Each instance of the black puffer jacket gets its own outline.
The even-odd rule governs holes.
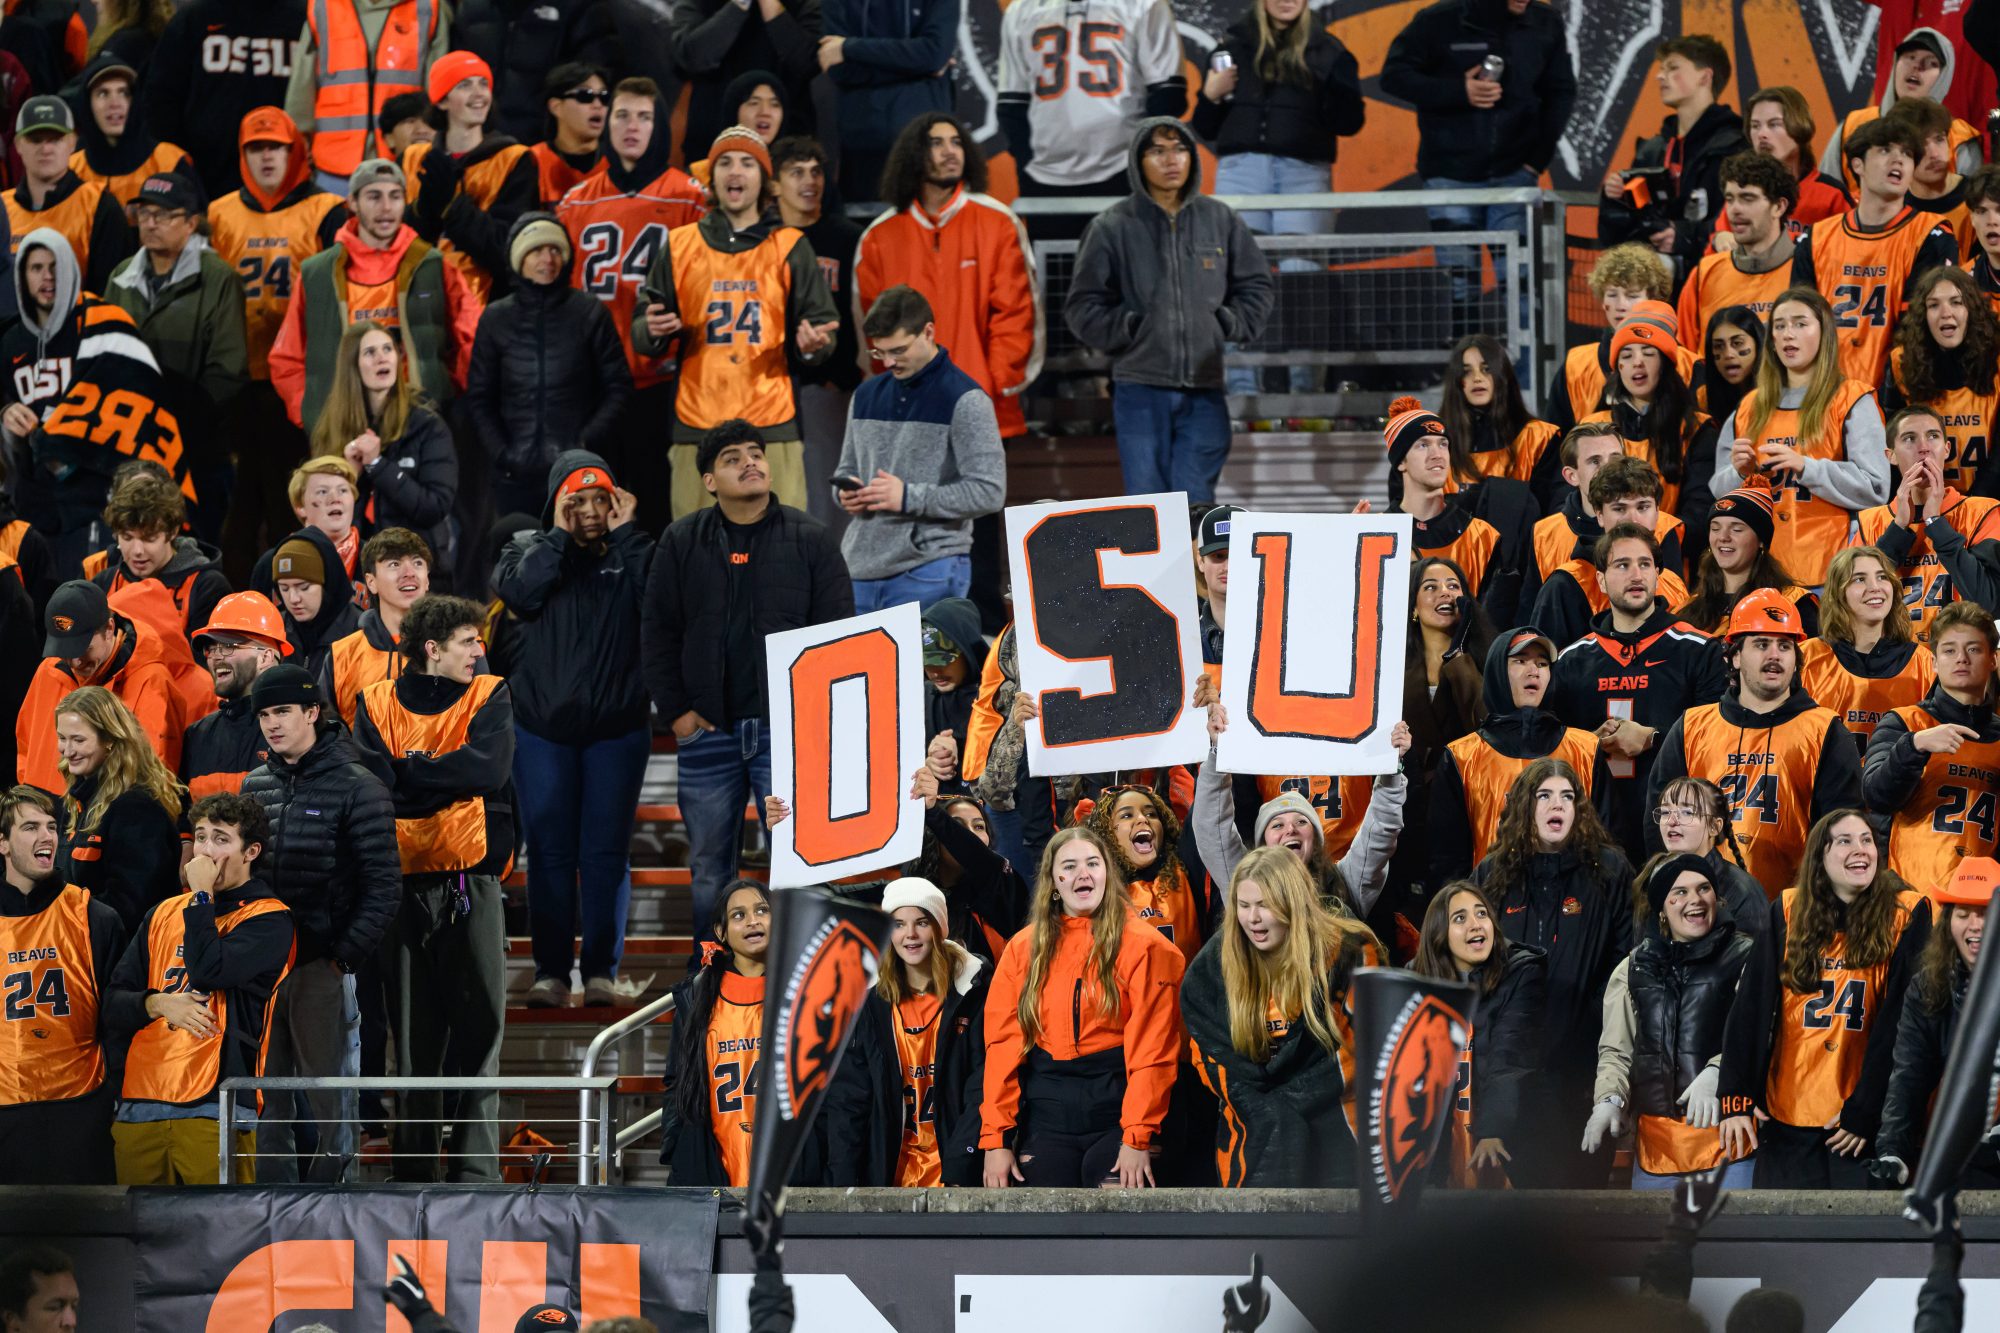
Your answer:
[[[321,730],[313,748],[296,763],[273,757],[246,777],[242,791],[263,806],[272,826],[272,838],[259,863],[260,874],[291,910],[298,933],[298,963],[329,957],[354,971],[372,954],[398,912],[403,892],[393,804],[388,789],[362,765],[345,728],[322,713]]]
[[[1312,82],[1266,82],[1257,61],[1258,40],[1253,20],[1246,16],[1231,27],[1219,49],[1230,53],[1239,76],[1233,93],[1224,103],[1211,102],[1205,94],[1198,96],[1191,119],[1192,128],[1212,145],[1218,156],[1255,152],[1329,164],[1336,160],[1338,136],[1356,135],[1362,128],[1366,112],[1355,58],[1338,38],[1309,22],[1304,58]]]
[[[1708,1064],[1721,1053],[1728,1015],[1744,965],[1753,947],[1753,938],[1738,931],[1726,915],[1701,939],[1685,943],[1669,940],[1652,920],[1628,964],[1628,985],[1636,1024],[1630,1071],[1631,1107],[1636,1113],[1671,1119],[1682,1118],[1681,1096]]]
[[[1380,76],[1382,92],[1416,108],[1419,138],[1417,168],[1420,175],[1481,183],[1526,166],[1538,174],[1549,167],[1577,94],[1562,17],[1548,4],[1531,3],[1520,16],[1510,15],[1505,0],[1441,0],[1417,12],[1390,45]],[[1484,111],[1472,108],[1465,91],[1465,73],[1492,53],[1505,60],[1500,104]]]
[[[625,69],[613,14],[615,0],[565,0],[555,4],[540,0],[460,0],[451,19],[451,48],[475,52],[491,67],[496,105],[489,127],[529,144],[545,138],[544,80],[557,65],[574,60],[614,71]]]
[[[475,336],[465,397],[481,445],[500,480],[518,484],[541,476],[563,449],[602,449],[633,387],[630,370],[613,322],[603,302],[563,281],[542,286],[521,278],[510,294],[485,308]],[[514,224],[516,233],[529,221],[549,216],[534,212]]]
[[[738,615],[751,615],[756,636],[842,619],[853,614],[853,590],[838,544],[817,520],[772,500],[772,519],[757,526],[748,555],[756,573],[755,605],[746,609],[735,604],[722,516],[718,507],[703,508],[674,522],[660,539],[649,576],[643,613],[642,664],[647,690],[662,720],[672,721],[691,709],[712,722],[729,716],[725,661],[731,620]]]
[[[1896,1158],[1914,1172],[1929,1128],[1932,1099],[1942,1080],[1948,1055],[1961,1017],[1971,973],[1962,961],[1953,959],[1950,994],[1933,1009],[1921,980],[1913,984],[1903,1007],[1896,1034],[1893,1065],[1874,1154],[1879,1158]],[[1974,1150],[1962,1188],[1990,1188],[2000,1173],[2000,1154],[1990,1140],[1985,1140]]]
[[[1541,1060],[1548,982],[1548,957],[1540,948],[1511,942],[1499,983],[1475,1002],[1472,1049],[1472,1135],[1475,1141],[1494,1138],[1506,1141],[1514,1137],[1521,1117],[1524,1088]]]
[[[453,549],[449,522],[459,483],[459,465],[450,430],[441,417],[427,408],[414,408],[399,439],[383,439],[381,455],[374,464],[360,471],[357,513],[373,515],[367,530],[372,533],[391,527],[404,527],[424,538],[434,554],[434,566],[450,567],[446,553]]]
[[[577,541],[544,515],[544,528],[517,533],[500,554],[493,576],[493,588],[514,618],[509,627],[509,676],[518,723],[552,743],[582,745],[632,731],[646,724],[649,705],[640,671],[640,615],[654,544],[634,521],[612,531],[595,547]],[[564,478],[580,468],[607,466],[596,454],[574,449],[559,456],[548,473],[550,499]]]

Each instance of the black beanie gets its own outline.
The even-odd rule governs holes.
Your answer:
[[[315,678],[302,667],[287,663],[281,663],[259,672],[251,688],[252,712],[283,705],[306,707],[325,705],[326,700]]]
[[[1649,919],[1656,919],[1664,909],[1666,899],[1678,877],[1684,872],[1693,872],[1700,875],[1719,891],[1714,870],[1705,858],[1689,853],[1682,853],[1663,860],[1648,877],[1644,889]]]

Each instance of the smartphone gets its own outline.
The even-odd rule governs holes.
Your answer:
[[[838,474],[831,477],[831,484],[841,491],[849,492],[861,489],[864,484],[859,478],[850,475]]]

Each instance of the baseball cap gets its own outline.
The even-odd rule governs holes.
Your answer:
[[[1894,55],[1898,57],[1913,50],[1923,50],[1932,54],[1942,62],[1947,60],[1942,43],[1934,32],[1919,29],[1909,35],[1894,48]]]
[[[935,624],[925,621],[922,628],[923,665],[933,667],[945,667],[962,654],[961,650],[954,640]]]
[[[371,184],[385,181],[406,189],[407,181],[404,172],[396,163],[384,158],[371,158],[360,163],[350,176],[348,193],[351,198]]]
[[[1227,550],[1230,542],[1231,519],[1233,515],[1244,511],[1241,506],[1229,505],[1219,505],[1209,510],[1200,521],[1198,552],[1202,555],[1210,555]]]
[[[133,67],[118,61],[113,60],[99,65],[91,72],[86,91],[94,90],[98,85],[110,78],[121,77],[136,88],[139,76]]]
[[[174,171],[152,174],[143,182],[134,201],[135,206],[150,205],[191,214],[205,213],[206,205],[200,189],[188,178]]]
[[[579,1326],[576,1317],[562,1307],[548,1304],[539,1304],[524,1312],[515,1325],[515,1333],[557,1333],[561,1330],[578,1330]]]
[[[1554,643],[1548,636],[1530,628],[1524,628],[1515,631],[1510,641],[1506,655],[1510,658],[1521,656],[1531,648],[1540,645],[1552,663],[1557,655]]]
[[[17,138],[41,132],[64,134],[75,133],[74,119],[68,104],[59,97],[48,95],[40,95],[28,99],[18,112],[15,127]]]
[[[104,590],[88,580],[72,580],[61,585],[50,598],[45,615],[45,658],[75,659],[83,656],[94,636],[110,621],[111,613]]]

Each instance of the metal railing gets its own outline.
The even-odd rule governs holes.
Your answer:
[[[576,1125],[578,1183],[586,1185],[608,1178],[601,1147],[596,1150],[596,1171],[593,1167],[593,1146],[612,1143],[613,1105],[617,1081],[615,1077],[521,1076],[465,1077],[293,1077],[239,1078],[226,1079],[218,1087],[219,1183],[235,1184],[235,1159],[241,1155],[233,1139],[242,1129],[236,1123],[236,1107],[246,1097],[260,1093],[295,1093],[317,1091],[370,1091],[387,1093],[477,1091],[561,1094],[574,1093],[578,1098],[575,1118],[549,1122]],[[289,1123],[324,1123],[309,1117],[293,1117]],[[260,1123],[287,1119],[265,1116]],[[418,1122],[392,1119],[391,1124]]]
[[[662,1119],[662,1111],[656,1108],[632,1124],[612,1133],[608,1116],[599,1137],[593,1142],[590,1125],[580,1125],[579,1165],[581,1169],[594,1155],[599,1165],[599,1184],[619,1183],[622,1173],[621,1153],[625,1148],[659,1127]],[[673,1010],[675,997],[670,993],[654,1000],[606,1027],[595,1036],[587,1048],[582,1063],[581,1074],[586,1080],[595,1077],[599,1060],[607,1053]],[[590,1183],[579,1175],[579,1184]]]

